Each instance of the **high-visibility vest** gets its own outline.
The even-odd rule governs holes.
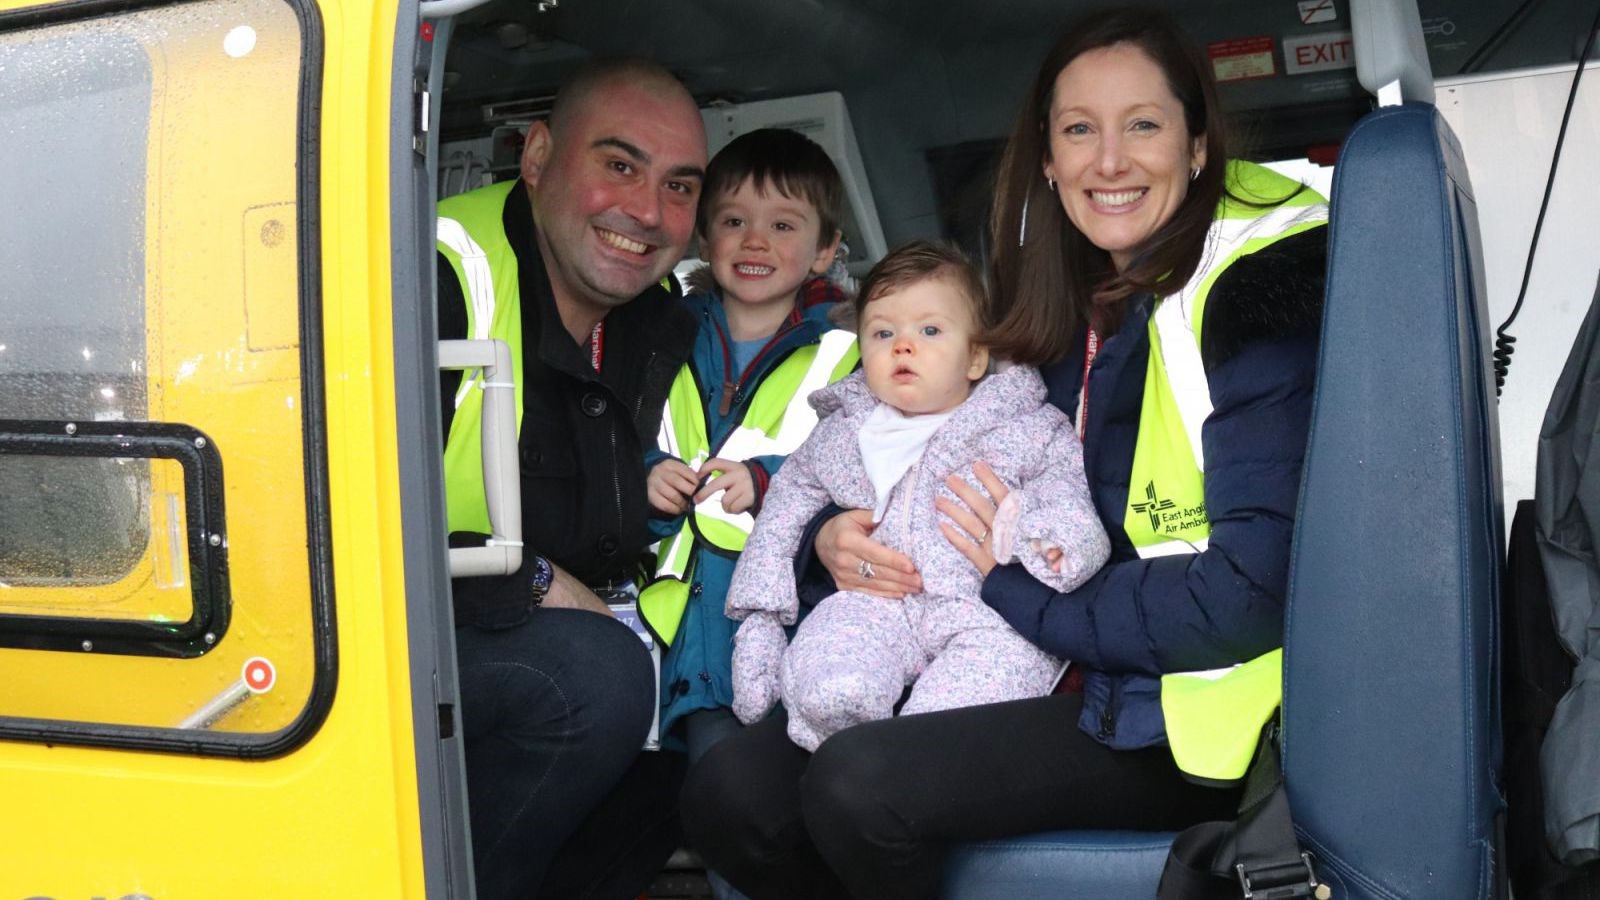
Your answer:
[[[462,288],[466,303],[468,339],[504,339],[510,349],[518,435],[523,411],[523,352],[517,259],[503,228],[503,211],[508,193],[522,182],[508,181],[445,199],[438,204],[436,247],[449,262]],[[455,409],[443,453],[448,530],[491,533],[482,477],[481,426],[483,390],[504,386],[485,384],[481,370],[464,371],[454,399]]]
[[[808,400],[812,392],[847,376],[860,360],[854,333],[836,328],[823,334],[818,342],[797,348],[767,374],[749,401],[738,424],[718,447],[711,446],[703,405],[706,396],[689,365],[681,368],[668,394],[658,439],[660,449],[696,469],[708,458],[742,461],[758,456],[791,454],[807,438],[818,419]],[[678,533],[659,542],[654,576],[639,595],[639,612],[650,629],[664,645],[671,646],[687,608],[694,551],[699,546],[731,556],[741,552],[755,522],[749,511],[733,514],[721,508],[722,491],[693,506]]]
[[[1218,277],[1233,263],[1278,241],[1327,223],[1327,205],[1318,194],[1306,188],[1286,201],[1263,209],[1236,202],[1225,195],[1208,233],[1202,261],[1183,289],[1158,300],[1148,325],[1150,351],[1123,528],[1142,558],[1196,553],[1206,549],[1211,529],[1204,498],[1204,461],[1200,428],[1213,409],[1200,347],[1205,302]],[[1179,768],[1196,780],[1231,784],[1245,776],[1262,727],[1281,702],[1281,648],[1242,665],[1212,671],[1166,674],[1162,679],[1161,701],[1169,744]],[[1270,202],[1299,191],[1298,183],[1252,163],[1230,162],[1227,183],[1233,195]]]
[[[455,408],[443,456],[448,530],[491,534],[482,473],[481,421],[484,389],[514,389],[517,431],[519,437],[523,413],[523,355],[521,298],[517,258],[505,232],[503,214],[509,191],[522,188],[521,180],[498,183],[439,201],[435,246],[449,263],[463,290],[469,339],[499,339],[508,343],[512,361],[511,382],[485,383],[481,369],[465,370],[454,398]],[[670,276],[660,282],[662,289],[672,291]]]

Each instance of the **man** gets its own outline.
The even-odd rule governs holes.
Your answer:
[[[706,159],[704,130],[693,98],[670,74],[650,62],[624,61],[587,66],[560,91],[548,121],[534,124],[528,133],[518,181],[483,188],[439,203],[440,337],[496,337],[512,345],[518,406],[525,548],[524,565],[513,576],[457,580],[454,592],[472,837],[479,897],[637,897],[676,843],[677,754],[640,753],[657,701],[652,663],[640,640],[614,617],[595,590],[628,583],[649,540],[643,450],[654,442],[666,393],[692,345],[696,323],[680,305],[668,274],[689,242]],[[451,535],[487,533],[477,432],[484,385],[476,372],[444,378],[445,470]]]

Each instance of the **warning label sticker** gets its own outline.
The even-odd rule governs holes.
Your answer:
[[[1271,36],[1256,36],[1208,43],[1207,54],[1212,62],[1215,77],[1218,82],[1224,82],[1273,77],[1277,73],[1273,54],[1274,40]]]
[[[1337,11],[1334,5],[1334,0],[1299,0],[1298,5],[1300,19],[1303,24],[1315,24],[1335,21],[1337,17]]]

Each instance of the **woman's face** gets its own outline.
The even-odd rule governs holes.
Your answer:
[[[1187,193],[1191,171],[1205,166],[1205,136],[1190,139],[1182,106],[1158,65],[1134,44],[1118,44],[1082,53],[1060,72],[1056,79],[1047,123],[1049,158],[1044,162],[1044,175],[1054,180],[1066,215],[1091,243],[1109,253],[1117,270],[1123,270],[1146,240],[1172,217]]]

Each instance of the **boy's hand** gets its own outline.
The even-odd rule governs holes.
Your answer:
[[[661,461],[651,468],[647,478],[647,497],[652,508],[661,516],[675,516],[688,512],[690,496],[694,493],[698,480],[695,471],[682,461],[674,458],[669,458]]]
[[[755,498],[753,478],[748,468],[744,463],[713,457],[701,465],[700,471],[704,473],[721,472],[709,481],[693,496],[696,503],[702,502],[720,490],[724,491],[721,504],[725,511],[731,514],[743,513],[753,506]]]

